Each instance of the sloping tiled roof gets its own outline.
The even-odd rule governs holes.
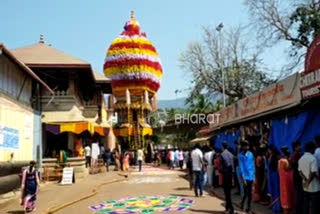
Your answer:
[[[52,94],[54,94],[53,90],[43,81],[28,67],[21,61],[10,51],[3,45],[5,44],[0,43],[0,53],[1,55],[1,51],[2,52],[16,64],[23,70],[29,74],[32,78],[36,80],[41,84]]]
[[[87,62],[67,54],[63,52],[41,42],[33,45],[11,50],[11,51],[17,58],[30,67],[53,67],[51,66],[60,67],[71,67],[69,68],[78,67],[90,67],[90,64]]]
[[[111,83],[111,79],[108,78],[97,72],[93,71],[94,78],[97,83]]]

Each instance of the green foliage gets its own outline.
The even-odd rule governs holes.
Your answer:
[[[251,30],[256,34],[262,48],[268,48],[276,45],[280,42],[287,42],[290,44],[288,50],[284,50],[289,56],[289,61],[283,66],[282,71],[285,71],[284,75],[293,72],[291,71],[296,71],[297,67],[302,67],[307,49],[313,40],[320,32],[320,4],[319,0],[289,0],[285,1],[275,0],[244,0],[244,3],[248,9],[250,15],[251,25],[254,29]]]
[[[159,136],[161,135],[155,134],[151,136],[151,140],[156,144],[160,144],[161,142],[161,138],[163,137]]]
[[[191,112],[189,113],[208,113],[213,111],[213,104],[202,94],[200,94],[194,97],[187,97],[189,98],[185,101],[190,104],[190,106],[188,110]]]
[[[292,41],[292,45],[297,48],[301,48],[304,47],[300,44],[305,44],[305,46],[309,46],[312,41],[320,32],[320,16],[319,5],[304,4],[299,6],[298,6],[291,16],[290,19],[292,24],[295,24],[297,27],[297,35],[296,40],[298,41]]]
[[[189,148],[190,146],[189,142],[196,137],[196,132],[195,130],[191,130],[185,133],[179,133],[173,134],[169,136],[168,143],[176,147],[181,148]]]

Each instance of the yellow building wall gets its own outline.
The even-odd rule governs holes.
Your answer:
[[[0,161],[6,161],[10,160],[11,153],[15,154],[14,155],[13,161],[28,160],[32,160],[33,154],[33,147],[34,119],[34,115],[31,109],[28,108],[21,105],[16,104],[15,101],[6,99],[0,95],[0,128],[6,127],[18,130],[19,134],[18,133],[19,138],[18,147],[17,149],[3,147],[0,141]]]

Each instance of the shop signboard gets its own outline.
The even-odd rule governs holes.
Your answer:
[[[74,172],[73,168],[69,167],[65,167],[64,169],[63,167],[63,171],[61,184],[64,185],[71,185],[73,182],[73,178]]]
[[[315,97],[320,96],[320,36],[317,36],[311,44],[307,51],[307,53],[305,61],[305,69],[303,73],[301,73],[301,90],[302,98],[305,99],[309,99]]]
[[[16,129],[11,128],[4,126],[0,126],[0,148],[13,149],[18,149],[19,147],[19,131]]]
[[[229,123],[236,120],[247,118],[253,116],[276,109],[280,108],[294,104],[298,104],[301,100],[300,85],[300,73],[296,73],[276,83],[271,85],[263,90],[243,99],[242,99],[218,112],[220,114],[220,118],[218,122],[210,124],[211,128],[213,127],[220,126],[226,123]]]

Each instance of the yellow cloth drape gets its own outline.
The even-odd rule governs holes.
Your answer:
[[[142,131],[142,136],[150,135],[150,137],[153,133],[153,132],[152,128],[143,128]]]
[[[105,135],[104,132],[104,128],[99,126],[95,127],[94,128],[94,132],[98,133],[100,136],[104,136]]]
[[[134,131],[132,127],[128,127],[130,128],[126,128],[114,129],[113,131],[115,136],[121,136],[123,137],[132,136],[134,135]],[[152,135],[153,133],[153,132],[152,128],[141,128],[142,132],[141,131],[142,135],[143,136],[148,135]]]
[[[101,136],[105,136],[104,131],[105,127],[95,125],[95,124],[88,122],[79,122],[77,123],[66,123],[54,124],[60,126],[60,133],[67,132],[71,132],[77,134],[79,134],[87,130],[88,130],[91,135],[92,135],[96,132],[97,133]]]
[[[133,128],[131,127],[126,128],[114,129],[113,128],[114,135],[117,136],[125,137],[129,136],[133,136],[134,134]]]
[[[63,132],[72,132],[76,134],[79,134],[88,129],[88,123],[64,123],[60,124],[60,130],[61,134]]]

